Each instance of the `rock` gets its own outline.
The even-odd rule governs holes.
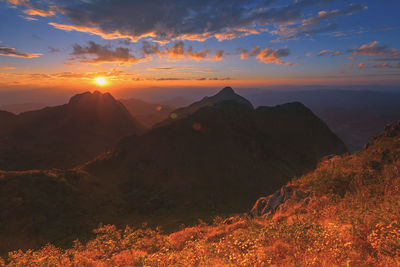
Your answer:
[[[309,195],[304,192],[298,189],[294,186],[288,185],[290,186],[284,186],[273,194],[267,197],[263,197],[259,198],[251,210],[250,209],[249,215],[253,217],[269,215],[275,213],[285,202],[289,200],[294,196],[295,196],[297,200],[303,200]],[[309,203],[306,200],[305,204],[306,205]]]
[[[383,132],[378,135],[373,137],[374,141],[382,137],[394,137],[398,135],[400,131],[400,119],[399,121],[392,123],[387,124],[385,127]]]
[[[396,137],[400,130],[400,121],[397,121],[397,122],[389,124],[387,124],[384,130],[384,135],[387,137]]]
[[[229,225],[239,221],[239,218],[237,217],[232,217],[228,218],[223,221],[223,224]]]
[[[265,206],[267,202],[267,198],[266,197],[262,197],[258,199],[253,207],[249,213],[249,215],[253,217],[260,216],[261,216],[261,213]]]

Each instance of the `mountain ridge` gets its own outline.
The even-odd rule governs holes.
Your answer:
[[[47,169],[52,168],[71,168],[111,148],[123,135],[143,133],[144,127],[133,119],[125,107],[108,93],[104,94],[96,91],[92,93],[87,92],[73,96],[67,104],[53,107],[47,107],[40,110],[24,112],[14,116],[7,124],[11,126],[1,134],[0,169],[7,170]]]

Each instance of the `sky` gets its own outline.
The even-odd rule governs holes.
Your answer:
[[[400,85],[400,0],[367,0],[363,1],[327,0],[126,0],[0,0],[0,89],[46,87],[68,88],[103,87],[110,89],[175,86],[214,86],[259,87],[277,85]],[[100,76],[107,82],[103,85],[95,83]]]

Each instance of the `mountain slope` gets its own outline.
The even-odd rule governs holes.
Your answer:
[[[89,234],[87,230],[94,227],[100,222],[121,225],[140,225],[144,220],[155,226],[161,226],[168,230],[176,229],[183,223],[193,224],[199,218],[206,220],[216,215],[244,212],[261,195],[272,193],[290,179],[314,168],[321,157],[330,154],[341,154],[347,151],[345,146],[329,129],[326,125],[301,103],[290,103],[274,107],[262,107],[255,109],[245,103],[233,101],[222,101],[202,108],[182,119],[178,119],[163,127],[155,128],[141,135],[127,136],[112,150],[97,157],[91,161],[67,171],[56,170],[0,173],[1,200],[0,213],[7,216],[0,218],[0,239],[5,241],[0,253],[10,249],[36,247],[49,242],[64,246],[74,238],[86,238]],[[30,185],[25,188],[19,189],[24,183]],[[12,226],[17,220],[19,228]]]
[[[241,104],[249,108],[253,109],[253,106],[248,100],[237,94],[234,91],[231,87],[225,87],[215,95],[210,97],[204,97],[202,100],[195,102],[188,106],[176,109],[177,110],[172,111],[169,118],[154,126],[157,127],[167,125],[173,121],[177,119],[181,119],[186,117],[194,113],[201,108],[214,105],[221,102],[228,101],[233,101]]]
[[[286,198],[276,209],[262,217],[235,216],[224,220],[217,217],[211,225],[202,223],[194,227],[187,227],[170,234],[147,228],[132,228],[118,229],[112,225],[101,226],[95,230],[96,237],[87,243],[76,245],[66,251],[49,245],[37,251],[19,252],[12,253],[7,259],[9,266],[27,265],[40,266],[45,262],[69,266],[86,265],[126,266],[133,265],[158,266],[180,265],[186,266],[400,266],[400,193],[400,121],[390,125],[365,149],[352,155],[340,156],[323,160],[315,170],[299,178],[295,178],[278,192],[286,192]],[[294,189],[289,193],[289,187]]]
[[[177,120],[163,127],[156,128],[141,136],[127,137],[112,151],[83,166],[83,170],[100,181],[107,181],[112,178],[115,185],[123,189],[123,195],[128,207],[134,210],[144,210],[151,213],[157,208],[166,209],[172,207],[193,210],[207,210],[211,207],[217,211],[238,211],[248,206],[260,192],[268,192],[278,187],[290,177],[312,169],[320,158],[329,154],[341,154],[347,151],[344,144],[330,131],[328,127],[301,103],[291,103],[275,107],[261,107],[254,110],[247,102],[225,101],[201,108],[192,114]]]
[[[72,97],[67,105],[48,107],[41,110],[26,112],[8,119],[10,125],[4,133],[0,133],[0,169],[9,170],[44,169],[51,168],[70,168],[112,148],[119,139],[126,135],[143,132],[143,127],[132,118],[124,106],[110,95],[97,92],[91,93],[87,92]],[[0,118],[2,123],[7,118]]]

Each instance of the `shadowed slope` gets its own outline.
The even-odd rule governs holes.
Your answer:
[[[49,107],[36,111],[25,112],[13,117],[12,127],[8,127],[6,132],[0,134],[0,169],[7,170],[17,170],[59,168],[70,168],[112,148],[119,139],[128,134],[141,133],[144,128],[133,119],[125,107],[108,93],[104,94],[97,92],[92,93],[88,92],[74,96],[70,99],[69,103],[61,106]]]
[[[207,210],[211,208],[217,211],[239,211],[246,207],[262,192],[270,192],[286,182],[290,177],[312,169],[320,158],[329,154],[341,154],[347,151],[344,144],[331,132],[327,126],[308,109],[300,103],[291,103],[275,107],[261,107],[255,110],[246,103],[233,101],[218,102],[212,107],[206,106],[193,113],[166,126],[153,129],[144,135],[127,137],[112,152],[99,157],[83,167],[89,174],[104,181],[112,179],[115,186],[119,186],[128,208],[153,213],[155,209],[170,209]]]

